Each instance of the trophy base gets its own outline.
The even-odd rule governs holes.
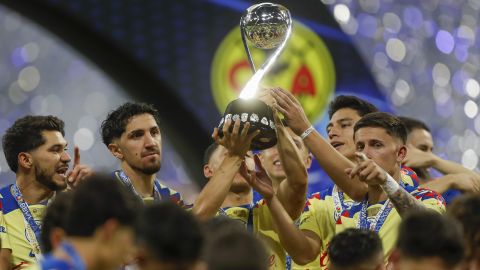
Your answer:
[[[251,150],[263,150],[275,146],[277,142],[276,130],[272,110],[269,106],[260,100],[256,99],[241,99],[239,98],[229,103],[221,120],[218,126],[219,132],[219,136],[223,138],[223,133],[222,131],[225,120],[232,119],[232,124],[229,131],[232,131],[234,122],[238,119],[240,119],[240,133],[246,122],[250,122],[249,134],[257,130],[261,131],[252,141],[251,146]]]

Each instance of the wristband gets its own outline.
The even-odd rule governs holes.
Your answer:
[[[391,195],[393,194],[400,189],[400,185],[387,173],[386,174],[386,181],[385,183],[380,185],[381,187],[387,195]]]
[[[310,133],[311,133],[316,129],[312,126],[314,125],[311,126],[304,131],[300,136],[303,141]]]

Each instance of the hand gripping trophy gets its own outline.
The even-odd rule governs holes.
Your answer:
[[[241,18],[240,25],[242,39],[248,58],[251,68],[254,73],[253,77],[249,80],[241,92],[239,98],[229,103],[219,125],[219,135],[223,136],[221,131],[225,122],[230,118],[232,121],[241,120],[241,129],[246,122],[250,122],[250,128],[249,133],[259,129],[261,133],[252,140],[251,149],[262,150],[274,146],[277,142],[273,113],[272,109],[265,103],[258,99],[254,98],[259,88],[259,84],[265,74],[269,71],[284,48],[291,33],[292,23],[290,12],[284,7],[280,5],[271,3],[261,3],[249,7]],[[262,49],[275,49],[257,71],[248,45],[247,39],[256,47]]]

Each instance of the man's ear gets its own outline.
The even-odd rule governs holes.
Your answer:
[[[108,219],[104,224],[96,229],[95,234],[96,235],[98,235],[100,240],[106,243],[107,242],[114,238],[118,230],[119,226],[118,222],[116,220],[112,219]]]
[[[123,155],[122,151],[118,145],[119,144],[114,143],[110,143],[108,146],[109,151],[111,152],[113,156],[114,156],[118,159],[122,160],[123,159]]]
[[[33,158],[31,154],[26,152],[22,152],[18,154],[18,166],[23,168],[28,169],[32,168],[33,164]]]
[[[306,168],[307,170],[310,169],[312,162],[313,157],[311,153],[308,153],[306,160]]]
[[[204,164],[203,170],[204,176],[208,179],[212,177],[214,173],[213,168],[212,170],[211,165],[207,164],[205,166]]]
[[[397,153],[397,162],[402,163],[407,154],[407,147],[405,145],[401,145]]]

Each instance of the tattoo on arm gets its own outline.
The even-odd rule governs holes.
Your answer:
[[[427,208],[423,204],[404,189],[402,188],[401,188],[393,194],[389,196],[389,198],[393,204],[397,211],[401,217],[407,213],[408,211],[427,210]]]

